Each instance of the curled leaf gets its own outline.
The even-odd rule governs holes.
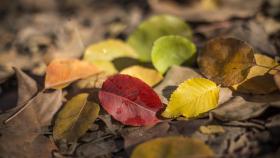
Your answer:
[[[163,79],[163,77],[160,73],[153,69],[147,68],[140,66],[132,66],[125,69],[124,69],[119,73],[122,74],[126,74],[140,79],[150,86],[154,86],[155,85]]]
[[[100,72],[95,65],[90,64],[84,61],[80,61],[76,59],[54,59],[48,66],[46,72],[45,84],[45,88],[54,88],[58,87],[62,88],[66,86],[63,85],[67,85],[72,82],[79,79],[82,79],[97,73]]]
[[[117,71],[114,66],[111,62],[113,59],[121,57],[128,57],[137,58],[138,54],[135,52],[131,46],[119,40],[115,39],[110,39],[103,41],[91,45],[86,48],[85,53],[83,59],[84,60],[94,64],[100,69],[109,72],[113,73],[117,72]]]
[[[220,88],[213,82],[207,79],[203,78],[194,78],[192,79],[186,80],[185,82],[181,83],[177,89],[172,93],[171,97],[166,109],[165,110],[162,114],[163,117],[169,118],[178,117],[178,116],[182,115],[187,118],[190,118],[198,116],[213,109],[217,107],[219,95]]]
[[[238,84],[232,86],[232,88],[238,91],[239,92],[245,93],[262,94],[266,94],[274,91],[277,90],[277,87],[273,80],[273,75],[277,72],[274,70],[270,70],[269,72],[269,68],[273,68],[279,64],[273,59],[267,56],[260,54],[254,54],[257,66],[253,66],[250,70],[248,75],[245,80]]]
[[[185,37],[190,38],[192,37],[192,32],[189,26],[182,20],[177,17],[176,17],[169,15],[160,15],[158,16],[154,16],[141,23],[135,31],[130,35],[128,39],[128,43],[136,50],[139,55],[140,60],[145,61],[150,61],[151,59],[150,55],[152,47],[153,44],[155,40],[162,36],[169,35],[181,35]]]
[[[174,136],[172,137],[166,137],[154,139],[146,142],[137,146],[134,150],[132,154],[131,158],[184,158],[188,157],[188,158],[209,157],[214,157],[214,152],[205,144],[201,141],[200,140],[186,137],[178,136]]]
[[[152,49],[151,58],[152,56],[152,62],[156,69],[163,74],[164,73],[165,73],[168,68],[173,65],[179,65],[186,61],[191,64],[191,60],[194,56],[196,51],[196,47],[192,42],[185,38],[181,36],[178,36],[170,35],[168,36],[164,36],[155,41],[153,46]]]
[[[198,59],[198,63],[201,71],[206,77],[215,82],[224,86],[230,86],[242,82],[247,76],[252,66],[255,65],[254,50],[246,43],[237,39],[233,38],[226,38],[221,37],[210,40],[206,44],[206,45],[200,54]]]
[[[91,125],[98,116],[100,108],[98,104],[90,102],[87,102],[88,94],[86,93],[82,93],[78,95],[69,100],[59,113],[55,121],[55,123],[53,131],[53,136],[56,141],[63,139],[66,139],[68,143],[69,142],[75,142],[81,136],[89,129]]]
[[[128,75],[123,75],[119,74],[108,78],[103,84],[100,92],[99,90],[99,99],[103,108],[111,115],[117,120],[121,122],[126,125],[140,126],[147,125],[153,125],[159,122],[158,118],[156,116],[157,111],[162,108],[162,104],[157,94],[145,83],[137,78],[132,77]]]

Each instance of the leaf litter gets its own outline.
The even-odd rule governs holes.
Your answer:
[[[41,11],[28,14],[18,11],[20,18],[16,19],[13,11],[4,15],[0,31],[1,37],[0,52],[0,89],[1,121],[7,124],[0,124],[0,157],[69,157],[143,157],[142,153],[159,154],[167,149],[177,157],[186,156],[179,150],[186,145],[189,152],[203,154],[206,148],[210,157],[222,157],[226,155],[234,157],[256,157],[276,155],[279,150],[279,114],[280,110],[279,91],[275,85],[279,85],[279,74],[277,59],[279,59],[278,42],[277,12],[273,12],[265,6],[273,8],[278,5],[270,1],[262,7],[264,1],[239,1],[205,0],[188,2],[152,0],[142,3],[136,1],[118,4],[114,2],[88,2],[64,1],[55,9],[57,2],[26,6],[25,0],[20,1],[22,7],[28,10],[33,6]],[[161,116],[172,101],[175,95],[182,94],[184,100],[189,89],[180,88],[182,83],[204,77],[208,82],[215,82],[220,90],[219,95],[215,94],[215,109],[201,110],[199,118],[184,118],[182,110],[178,116],[168,119]],[[194,55],[190,64],[185,50],[171,41],[154,46],[160,51],[152,52],[153,42],[165,35],[180,35],[197,47],[191,51]],[[54,77],[58,77],[67,71],[71,75],[57,79],[56,84],[44,86],[44,75],[51,61],[58,60],[70,60],[65,69],[54,66],[54,70],[58,72]],[[123,121],[127,114],[117,116],[114,108],[119,106],[135,118],[147,115],[139,109],[148,109],[156,105],[157,108],[150,110],[150,116],[141,118],[151,123]],[[146,152],[152,148],[144,146],[155,141],[159,141],[156,147],[159,152]],[[85,67],[75,63],[83,63],[86,58],[85,52],[94,56]],[[133,76],[121,81],[117,79],[118,71]],[[72,128],[63,128],[64,125],[73,124],[71,118],[82,111]],[[83,99],[83,103],[77,102],[73,103],[72,99],[80,95],[87,95]],[[63,133],[71,135],[57,138],[57,128],[65,129]],[[111,92],[112,96],[106,98],[98,97],[98,93]],[[173,138],[186,143],[175,144],[176,148],[173,153]],[[112,55],[99,53],[103,48],[112,51]],[[208,43],[215,40],[219,43],[226,43],[219,47]],[[122,100],[130,100],[131,106],[123,106]],[[192,151],[188,143],[200,144]],[[185,109],[192,108],[189,112],[193,110],[192,106],[182,105]],[[116,78],[113,84],[107,84],[112,78]],[[72,9],[71,15],[63,15]],[[154,16],[154,12],[166,14]],[[206,97],[202,97],[198,102],[205,101]],[[209,84],[202,84],[205,88],[209,88]],[[106,60],[95,61],[99,57]],[[125,49],[132,53],[121,52]],[[249,81],[252,76],[257,80]],[[234,85],[243,85],[236,89]],[[265,53],[268,57],[257,53]],[[213,67],[212,73],[207,71]],[[54,90],[44,88],[60,88]],[[170,16],[165,13],[175,13]],[[159,58],[153,61],[155,55]],[[156,101],[150,103],[153,97]],[[98,107],[96,103],[100,104],[100,112]],[[8,2],[2,5],[9,6]],[[158,71],[164,74],[159,76]]]

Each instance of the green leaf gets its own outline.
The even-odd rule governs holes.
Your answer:
[[[173,136],[171,137],[166,137],[154,139],[146,142],[137,146],[134,150],[132,154],[131,158],[196,158],[201,157],[206,158],[214,157],[214,152],[205,144],[201,141],[197,139],[179,136]]]
[[[69,100],[59,113],[55,121],[55,123],[53,131],[53,136],[56,141],[60,140],[65,139],[69,142],[75,142],[81,136],[89,129],[91,125],[98,116],[100,108],[98,104],[90,102],[87,102],[88,94],[86,93],[82,93],[78,95]]]
[[[175,65],[179,65],[183,63],[185,61],[191,62],[192,57],[194,57],[196,51],[196,47],[192,42],[185,38],[181,36],[168,35],[170,36],[166,36],[162,37],[155,41],[152,51],[151,58],[152,56],[152,62],[156,69],[161,73],[165,73],[170,66]]]
[[[83,59],[89,62],[94,64],[99,68],[104,71],[112,73],[116,73],[117,71],[114,66],[111,62],[114,59],[121,57],[126,57],[137,58],[138,55],[131,46],[124,42],[120,40],[113,39],[110,39],[103,41],[90,45],[86,48],[85,53]]]
[[[158,16],[154,16],[141,23],[135,31],[130,35],[128,39],[128,43],[136,50],[139,55],[140,60],[145,61],[150,61],[151,59],[151,55],[150,55],[152,47],[154,41],[158,39],[159,37],[167,35],[181,35],[185,37],[190,38],[192,37],[192,32],[189,26],[182,20],[177,17],[169,15],[160,15]]]
[[[198,116],[213,109],[217,107],[219,95],[220,88],[213,82],[207,79],[203,78],[194,78],[192,79],[186,80],[185,82],[181,83],[177,89],[172,93],[171,97],[166,109],[165,110],[162,114],[163,117],[169,118],[178,117],[178,116],[182,115],[187,118],[190,118]]]

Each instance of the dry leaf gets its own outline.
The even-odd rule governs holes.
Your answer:
[[[56,91],[48,94],[43,93],[40,98],[34,99],[26,109],[17,115],[17,117],[12,120],[6,125],[0,124],[1,131],[0,134],[0,151],[1,155],[7,155],[11,157],[28,157],[32,158],[43,157],[52,157],[52,150],[55,150],[56,148],[53,142],[48,138],[44,136],[42,130],[41,132],[41,127],[45,125],[49,125],[53,115],[51,111],[55,111],[55,109],[60,107],[61,103],[61,92]],[[18,88],[18,106],[7,113],[0,115],[0,121],[2,122],[8,118],[8,116],[15,112],[28,100],[35,94],[37,90],[37,86],[34,80],[28,76],[19,69],[15,68],[16,73],[19,87]]]
[[[233,88],[239,92],[245,93],[260,94],[266,94],[275,91],[277,88],[273,80],[273,75],[277,72],[274,70],[269,71],[269,68],[272,68],[278,65],[276,61],[269,57],[261,54],[254,54],[256,62],[257,65],[251,68],[248,75],[245,80],[238,84],[232,86]],[[260,66],[256,66],[258,65],[262,65]],[[266,66],[264,67],[260,67],[262,66]]]
[[[262,113],[269,107],[269,103],[258,102],[248,101],[243,98],[239,96],[237,96],[232,98],[223,104],[220,105],[219,108],[216,109],[212,111],[214,117],[224,121],[247,120],[245,119],[253,118],[258,116]]]
[[[121,74],[125,74],[138,78],[143,81],[151,87],[155,85],[163,79],[163,77],[160,73],[153,69],[147,68],[140,66],[132,66],[122,70],[120,73]]]
[[[254,54],[254,50],[246,43],[237,39],[233,38],[228,38],[218,37],[220,38],[215,38],[207,42],[203,50],[200,54],[198,59],[198,63],[201,71],[206,77],[215,82],[224,86],[230,86],[239,83],[244,80],[247,76],[251,67],[255,65]]]
[[[200,140],[186,137],[178,136],[174,136],[172,137],[166,137],[154,139],[146,142],[137,146],[134,150],[131,156],[131,158],[180,158],[195,158],[200,157],[209,158],[214,157],[214,152],[205,144],[201,141]]]
[[[53,131],[53,136],[56,141],[64,139],[68,142],[71,143],[77,141],[79,137],[83,135],[91,126],[91,125],[98,116],[100,108],[98,104],[89,102],[87,102],[88,94],[86,93],[82,93],[74,97],[66,103],[62,109],[58,114],[56,119]]]
[[[55,88],[55,87],[63,85],[68,84],[76,80],[85,78],[97,73],[100,72],[97,68],[97,67],[84,61],[80,61],[76,59],[54,59],[48,66],[46,72],[45,84],[45,88]]]
[[[96,74],[84,79],[80,80],[76,83],[74,84],[77,88],[82,89],[99,88],[101,88],[104,81],[110,76],[109,74],[105,72],[101,72],[101,73]]]
[[[274,76],[274,80],[276,84],[278,87],[279,90],[280,88],[280,71],[278,71]]]
[[[209,134],[209,135],[211,134],[224,133],[225,131],[223,127],[218,125],[207,125],[205,126],[200,126],[199,130],[200,130],[201,133],[205,134]]]
[[[176,15],[184,18],[189,21],[201,21],[206,22],[219,21],[223,21],[228,19],[232,17],[239,17],[241,18],[250,17],[254,15],[262,4],[263,0],[249,0],[245,1],[241,0],[201,0],[183,1],[163,0],[148,0],[149,4],[154,11],[158,13],[165,13]]]

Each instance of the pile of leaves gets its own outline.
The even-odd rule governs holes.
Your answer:
[[[39,76],[22,71],[18,66],[13,66],[12,70],[15,75],[11,76],[11,70],[4,71],[1,86],[17,88],[17,100],[13,91],[6,97],[1,105],[0,126],[0,157],[125,157],[140,158],[151,157],[155,158],[168,157],[210,157],[235,156],[250,157],[270,154],[279,150],[280,75],[280,65],[277,60],[279,56],[275,47],[256,45],[255,39],[256,35],[252,34],[250,39],[243,39],[248,37],[237,36],[239,30],[219,33],[215,30],[205,34],[209,36],[202,45],[196,42],[196,36],[193,32],[205,32],[205,27],[198,28],[194,31],[188,23],[177,16],[166,14],[161,14],[147,17],[131,32],[125,40],[118,38],[107,38],[90,44],[82,50],[82,54],[73,56],[55,55],[49,58]],[[191,4],[198,7],[189,14],[170,9],[164,10],[192,21],[190,14],[196,14],[198,8],[203,7],[208,11],[220,5],[217,3],[204,1],[200,4]],[[157,0],[152,0],[148,3],[159,13],[167,6],[168,1],[158,4]],[[223,20],[236,14],[232,10],[227,10],[224,18],[214,11],[211,21]],[[241,12],[235,16],[248,16],[253,13]],[[256,28],[255,23],[248,23],[249,27]],[[206,15],[202,14],[201,19],[205,20]],[[256,8],[261,1],[254,4]],[[10,85],[12,80],[15,85]],[[264,148],[269,145],[269,149]]]

